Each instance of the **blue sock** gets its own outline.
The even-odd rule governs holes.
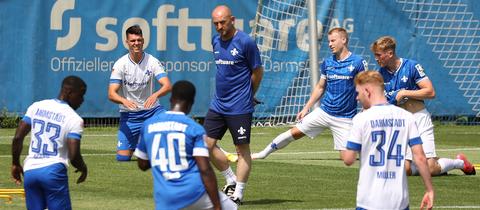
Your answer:
[[[130,161],[131,160],[131,156],[119,155],[118,153],[116,156],[117,161]]]

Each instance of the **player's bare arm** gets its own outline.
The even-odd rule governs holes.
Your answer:
[[[401,99],[406,98],[410,98],[419,100],[432,99],[435,97],[435,91],[432,83],[429,79],[425,79],[417,83],[420,89],[418,90],[400,90],[397,95],[396,97],[397,101],[401,101]]]
[[[261,81],[263,77],[263,73],[264,73],[263,67],[259,66],[261,67],[258,67],[252,71],[252,75],[251,78],[252,82],[252,86],[253,94],[254,94],[254,96],[257,91]]]
[[[209,162],[209,161],[208,157],[195,156],[195,160],[199,169],[203,183],[204,183],[207,193],[209,196],[211,201],[214,206],[214,209],[219,210],[221,209],[220,198],[219,200],[217,185],[216,177],[214,172]]]
[[[403,108],[412,113],[415,113],[425,108],[425,105],[423,100],[428,99],[433,99],[435,96],[435,91],[433,87],[433,85],[429,79],[425,79],[416,84],[421,88],[418,90],[400,90],[397,95],[396,98],[397,101],[401,101],[406,98],[408,99],[404,102],[399,104],[399,106]]]
[[[86,180],[88,172],[87,167],[84,161],[80,151],[80,141],[76,139],[69,139],[71,138],[67,139],[68,149],[68,154],[70,162],[76,169],[75,173],[80,172],[81,174],[76,183],[78,184],[83,182]]]
[[[314,89],[312,92],[308,101],[305,105],[303,109],[297,114],[297,120],[301,120],[309,112],[310,108],[314,106],[314,105],[321,97],[324,93],[326,85],[326,79],[324,78],[320,78],[319,82],[316,84]]]
[[[419,208],[423,209],[425,208],[427,209],[431,209],[433,208],[434,198],[434,191],[430,173],[429,168],[428,170],[427,160],[422,147],[421,145],[415,145],[411,147],[413,155],[413,158],[415,163],[424,183],[426,191],[422,200],[421,207]]]
[[[21,176],[23,175],[23,168],[20,163],[20,157],[23,147],[23,141],[26,135],[30,132],[31,128],[31,126],[23,121],[20,121],[18,128],[17,128],[14,136],[12,142],[12,162],[11,173],[13,180],[17,185],[21,184],[22,180]]]
[[[168,77],[163,77],[159,79],[158,82],[161,86],[161,87],[158,91],[154,92],[151,96],[148,97],[144,104],[145,109],[146,108],[150,108],[154,105],[158,98],[159,98],[167,94],[171,91],[172,87],[170,80],[169,81]]]
[[[355,162],[357,156],[357,152],[356,152],[352,150],[345,150],[344,153],[343,160],[345,165],[350,166]]]
[[[113,102],[118,104],[122,104],[126,107],[133,110],[139,107],[132,101],[130,101],[123,97],[118,94],[118,90],[121,88],[120,84],[110,84],[108,90],[108,96],[109,100]]]

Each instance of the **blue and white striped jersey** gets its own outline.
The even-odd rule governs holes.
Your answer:
[[[379,71],[383,78],[385,83],[385,94],[390,104],[396,104],[397,102],[395,98],[398,91],[403,89],[408,90],[416,90],[420,89],[417,84],[423,80],[428,79],[425,73],[423,68],[417,61],[401,58],[401,64],[395,72],[391,73],[385,68],[380,68]]]
[[[366,70],[368,65],[367,62],[358,55],[351,54],[343,60],[337,60],[334,55],[325,59],[321,66],[321,78],[326,79],[326,86],[323,98],[322,97],[320,108],[330,115],[338,117],[352,118],[356,114],[357,104],[356,96],[357,96],[354,83],[354,77],[360,72]]]

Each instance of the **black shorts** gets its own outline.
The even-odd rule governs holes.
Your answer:
[[[231,134],[235,145],[244,144],[250,144],[250,138],[252,119],[252,113],[236,115],[227,115],[221,114],[209,109],[207,114],[203,125],[206,131],[208,137],[216,139],[221,140],[225,133],[228,128]]]

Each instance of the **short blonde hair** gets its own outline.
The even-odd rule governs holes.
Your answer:
[[[354,80],[355,85],[359,85],[370,84],[377,85],[383,89],[384,89],[384,82],[383,78],[379,72],[375,70],[370,70],[366,71],[363,71],[357,74]]]
[[[395,54],[396,45],[396,41],[393,37],[389,36],[383,36],[379,38],[374,42],[372,43],[371,47],[371,51],[374,52],[379,50],[382,51],[392,50]]]
[[[333,33],[338,33],[342,35],[346,40],[347,45],[348,44],[349,38],[348,39],[348,34],[346,30],[344,28],[336,27],[337,28],[333,28],[329,30],[328,35],[331,35]]]

